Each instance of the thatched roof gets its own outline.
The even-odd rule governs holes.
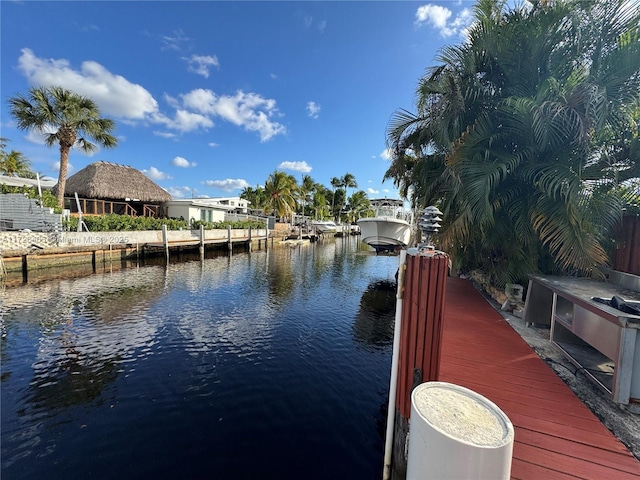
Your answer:
[[[144,202],[158,203],[172,200],[171,195],[138,170],[131,167],[100,161],[89,165],[67,179],[65,189],[65,196],[72,196],[76,193],[83,198],[114,200],[134,199]]]

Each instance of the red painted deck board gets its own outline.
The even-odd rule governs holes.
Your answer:
[[[491,400],[502,409],[514,425],[515,437],[511,478],[520,480],[557,479],[640,479],[640,463],[628,450],[599,420],[555,373],[466,279],[449,278],[447,282],[440,369],[440,380],[467,387]]]

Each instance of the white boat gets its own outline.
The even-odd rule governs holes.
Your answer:
[[[403,201],[395,199],[376,199],[370,201],[371,206],[375,211],[375,216],[368,218],[361,218],[357,222],[361,232],[362,241],[375,249],[377,253],[384,251],[393,251],[405,248],[410,245],[412,233],[412,221],[411,214],[405,211]]]
[[[315,220],[311,222],[311,226],[315,227],[317,234],[331,233],[335,233],[337,229],[337,225],[332,221]]]

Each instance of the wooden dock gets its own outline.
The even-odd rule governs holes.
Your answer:
[[[587,479],[636,480],[640,479],[640,463],[506,321],[466,279],[448,278],[447,283],[439,380],[467,387],[492,401],[502,409],[514,425],[515,437],[511,477],[520,480]]]

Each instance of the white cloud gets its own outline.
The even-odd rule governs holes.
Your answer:
[[[383,189],[382,192],[385,193],[390,193],[390,190],[388,189]]]
[[[214,142],[210,142],[209,141],[208,146],[213,148],[218,146],[220,145]]]
[[[177,109],[172,119],[159,113],[152,116],[152,122],[163,124],[168,128],[180,131],[181,133],[192,131],[202,127],[204,129],[215,126],[213,122],[209,117],[198,113],[194,113],[183,109]]]
[[[159,136],[165,138],[172,139],[176,139],[178,136],[176,134],[169,132],[152,131],[155,136]]]
[[[170,50],[179,51],[182,49],[182,45],[190,41],[190,39],[183,34],[185,33],[181,30],[175,30],[171,36],[167,35],[162,37],[163,46],[162,49],[165,50]]]
[[[248,182],[243,179],[226,179],[224,180],[205,180],[204,184],[211,187],[218,188],[222,190],[227,192],[231,192],[235,190],[242,189],[250,186]]]
[[[190,162],[186,159],[182,157],[178,156],[176,156],[171,162],[172,165],[183,168],[195,167],[197,164],[194,162]]]
[[[278,165],[279,169],[295,171],[295,172],[306,173],[310,172],[313,168],[305,162],[307,161],[299,161],[295,162],[289,161],[285,161]]]
[[[318,118],[321,107],[313,101],[309,101],[307,104],[306,109],[309,117],[314,118],[314,119]]]
[[[94,100],[104,114],[121,118],[135,120],[143,120],[158,111],[158,104],[151,94],[141,86],[130,82],[120,75],[114,75],[97,62],[91,61],[83,62],[79,71],[72,68],[66,59],[43,59],[36,57],[30,49],[24,48],[18,62],[18,67],[26,77],[30,85],[39,86],[47,86],[58,85],[90,98]]]
[[[305,16],[304,16],[303,20],[305,27],[309,29],[313,28],[317,30],[318,32],[323,33],[326,28],[327,24],[327,22],[323,20],[319,21],[315,20],[312,16],[308,15],[307,15]]]
[[[392,158],[392,154],[390,149],[387,148],[381,152],[379,156],[383,159],[385,160],[389,160]]]
[[[266,99],[255,93],[248,93],[238,90],[234,96],[222,95],[218,96],[213,91],[206,89],[197,89],[181,96],[184,106],[206,115],[218,116],[227,121],[242,127],[248,131],[258,132],[262,142],[266,141],[276,135],[286,133],[286,127],[271,119],[279,114],[274,99]]]
[[[379,191],[374,189],[370,187],[368,188],[367,189],[367,193],[370,194],[379,194]]]
[[[187,198],[185,197],[191,198],[192,196],[197,190],[187,186],[182,186],[178,187],[170,187],[165,190],[170,193],[173,198]]]
[[[263,142],[269,140],[274,136],[286,133],[286,127],[275,120],[280,115],[274,99],[267,99],[256,93],[246,93],[240,90],[233,95],[217,95],[210,90],[198,89],[180,96],[180,99],[165,94],[164,99],[169,107],[175,110],[173,114],[166,114],[160,111],[156,100],[145,88],[129,81],[123,77],[109,72],[106,68],[94,61],[84,61],[79,70],[74,70],[67,59],[44,59],[36,57],[30,49],[24,48],[20,57],[18,67],[23,73],[31,85],[47,86],[58,85],[88,97],[95,101],[102,113],[132,123],[140,121],[163,126],[167,129],[184,133],[199,129],[207,129],[214,126],[213,118],[217,117],[241,127],[250,132],[257,132]],[[155,135],[170,137],[171,134],[155,131]],[[204,65],[214,60],[204,60]]]
[[[59,173],[60,167],[60,163],[61,162],[57,161],[50,165],[50,170]],[[69,174],[74,171],[74,167],[69,161],[67,164],[67,174]],[[58,176],[58,175],[54,176],[57,180]]]
[[[447,8],[439,5],[428,4],[419,7],[416,12],[416,18],[415,25],[420,26],[426,23],[439,31],[442,37],[449,37],[458,34],[463,34],[471,23],[473,19],[473,15],[471,10],[466,8],[461,11],[451,20],[453,12]]]
[[[208,56],[192,54],[191,57],[183,58],[188,64],[188,71],[201,75],[206,78],[210,77],[209,76],[210,66],[219,67],[219,62],[217,56]]]
[[[171,179],[172,177],[156,168],[156,167],[151,166],[148,170],[142,170],[142,174],[143,173],[153,180],[160,180]]]

